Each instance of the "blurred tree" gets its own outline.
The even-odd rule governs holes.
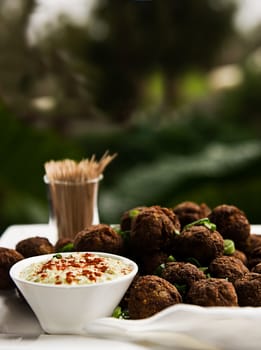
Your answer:
[[[15,106],[20,115],[26,113],[28,101],[28,95],[30,91],[31,82],[38,62],[32,54],[26,44],[25,33],[29,17],[34,5],[34,0],[26,0],[19,4],[10,5],[11,2],[5,1],[0,1],[0,49],[1,53],[0,58],[0,98],[10,106]]]
[[[53,74],[68,76],[68,71],[73,76],[77,77],[81,91],[87,90],[90,94],[92,104],[105,115],[116,122],[126,122],[135,110],[141,106],[143,101],[148,77],[156,71],[162,75],[163,85],[163,98],[162,105],[164,109],[171,107],[177,103],[178,89],[178,77],[190,68],[207,69],[217,63],[218,52],[222,45],[233,31],[232,19],[235,8],[234,1],[188,0],[171,0],[159,1],[113,0],[109,1],[97,1],[94,13],[84,29],[70,25],[64,20],[64,30],[53,33],[42,43],[42,54],[49,53],[49,64],[53,69]],[[63,89],[72,89],[72,85],[65,81]],[[57,53],[59,53],[59,64],[57,64]]]
[[[62,131],[66,130],[68,120],[76,116],[82,117],[92,113],[92,107],[88,100],[88,89],[80,90],[78,78],[68,66],[65,53],[58,48],[53,47],[52,51],[37,50],[28,43],[26,36],[28,25],[30,21],[30,17],[35,9],[35,0],[26,0],[21,2],[2,0],[0,5],[0,101],[9,107],[19,119],[21,119],[32,125],[39,127],[52,127]]]
[[[107,109],[120,120],[127,119],[133,110],[131,106],[137,107],[137,102],[142,92],[143,82],[147,74],[159,69],[163,77],[163,99],[162,104],[165,109],[177,104],[178,88],[178,78],[187,70],[192,68],[206,69],[217,63],[216,57],[221,46],[232,32],[232,20],[235,7],[231,2],[227,2],[203,0],[198,1],[188,0],[181,1],[175,0],[155,1],[124,1],[114,0],[106,3],[98,11],[99,15],[108,24],[108,35],[104,40],[90,42],[91,59],[102,68],[103,80],[99,87],[97,103],[106,110]],[[114,90],[112,90],[111,83],[117,81],[113,84]]]
[[[257,138],[260,138],[261,134],[261,113],[260,109],[261,89],[261,71],[257,72],[246,66],[243,71],[244,75],[244,83],[241,84],[233,89],[226,92],[226,94],[222,94],[219,101],[217,108],[216,114],[220,116],[219,120],[222,120],[228,124],[229,123],[236,125],[237,123],[247,130],[251,130],[253,135]]]

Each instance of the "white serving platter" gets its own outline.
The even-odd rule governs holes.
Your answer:
[[[217,307],[205,308],[192,305],[179,304],[166,309],[150,318],[142,320],[122,320],[110,318],[100,319],[86,325],[86,334],[80,335],[49,335],[44,333],[29,306],[17,296],[16,291],[0,291],[0,349],[43,349],[49,346],[54,347],[85,349],[87,348],[113,350],[120,349],[129,350],[159,349],[188,350],[215,350],[261,350],[261,334],[260,330],[261,318],[261,308],[244,307],[232,308]],[[47,224],[14,225],[7,228],[0,238],[0,246],[15,248],[16,243],[22,239],[38,235],[46,237],[54,244],[57,239],[57,234],[54,228]],[[261,234],[261,225],[252,225],[251,232],[257,234]]]

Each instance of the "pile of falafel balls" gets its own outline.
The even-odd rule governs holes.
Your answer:
[[[229,307],[246,306],[261,306],[261,236],[254,233],[244,212],[234,205],[221,204],[211,210],[205,203],[201,204],[185,201],[172,208],[162,207],[158,205],[136,207],[123,212],[117,225],[102,224],[92,225],[75,234],[74,240],[66,239],[60,239],[53,246],[46,237],[35,236],[18,242],[15,249],[0,247],[0,289],[15,288],[8,273],[11,266],[17,261],[30,256],[67,251],[100,251],[125,256],[135,261],[139,267],[138,273],[114,314],[115,317],[135,319],[142,319],[153,315],[169,306],[182,303],[204,306],[225,306]]]

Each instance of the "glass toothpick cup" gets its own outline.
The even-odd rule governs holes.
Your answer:
[[[47,190],[49,206],[49,224],[56,227],[58,239],[65,238],[73,239],[77,233],[86,227],[93,224],[99,224],[98,199],[99,182],[104,178],[102,174],[97,177],[97,178],[86,180],[82,182],[49,180],[46,174],[44,177],[44,181],[47,186]]]

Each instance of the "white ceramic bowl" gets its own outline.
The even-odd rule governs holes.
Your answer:
[[[114,309],[117,306],[130,285],[138,270],[136,263],[124,257],[111,254],[94,252],[94,254],[104,257],[109,257],[118,259],[130,265],[132,269],[130,273],[113,280],[99,283],[79,285],[61,285],[37,283],[28,281],[20,277],[21,271],[31,264],[46,261],[55,254],[49,254],[27,258],[14,264],[10,270],[10,275],[18,288],[34,312],[45,332],[55,334],[81,334],[86,324],[91,321],[98,318],[111,316]],[[73,254],[71,253],[62,253],[63,256]]]

